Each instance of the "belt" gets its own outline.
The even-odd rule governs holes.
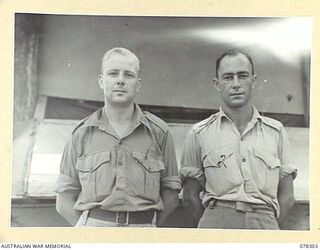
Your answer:
[[[91,209],[88,216],[92,218],[105,221],[114,222],[117,224],[125,225],[132,224],[152,224],[153,219],[155,211],[148,211],[126,212],[120,212],[108,211],[98,207]]]
[[[209,203],[209,207],[212,208],[215,206],[220,206],[225,207],[232,208],[238,211],[247,212],[252,212],[263,213],[268,214],[275,215],[275,209],[266,204],[256,204],[238,201],[217,200],[216,200],[214,200]]]

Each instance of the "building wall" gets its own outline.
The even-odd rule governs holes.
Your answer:
[[[112,17],[41,15],[27,15],[17,14],[15,20],[15,67],[14,100],[14,133],[17,134],[33,116],[38,94],[49,96],[89,100],[102,100],[102,96],[96,81],[100,71],[100,60],[104,52],[111,47],[118,46],[127,47],[138,55],[142,62],[142,71],[141,75],[143,86],[138,99],[140,104],[180,107],[217,109],[220,101],[212,83],[214,61],[222,51],[235,45],[227,42],[211,41],[187,35],[194,29],[201,27],[222,27],[226,28],[237,26],[237,22],[243,26],[267,21],[262,19],[252,19],[251,23],[246,20],[232,18],[228,19],[210,18],[170,18]],[[267,112],[298,114],[304,114],[305,110],[304,104],[308,105],[303,96],[303,86],[309,82],[303,83],[305,73],[309,67],[301,67],[300,60],[286,61],[264,47],[237,45],[251,53],[255,61],[256,71],[259,76],[253,101],[259,110]],[[32,218],[34,225],[38,226],[40,215],[28,207],[13,207],[12,215],[20,217],[16,225],[23,225],[23,221]],[[24,163],[18,163],[22,178],[18,177],[21,188],[16,189],[19,194],[24,192],[23,186],[27,169],[24,158],[20,160]],[[308,227],[308,210],[303,209],[303,214],[296,213],[292,218],[301,218],[297,222],[303,230]],[[188,226],[187,215],[180,217],[184,212],[179,213],[174,223],[183,227]],[[62,222],[53,218],[57,216],[52,205],[48,213],[53,215],[52,220],[48,217],[48,226]],[[38,211],[44,211],[40,204],[34,204]],[[21,154],[15,154],[14,157],[21,158]],[[25,216],[28,212],[31,217]],[[291,225],[291,229],[296,227]]]
[[[15,20],[15,38],[14,71],[14,131],[14,136],[20,132],[29,120],[33,118],[38,92],[38,54],[39,56],[38,45],[39,40],[38,33],[38,21],[35,17],[31,16],[16,15]]]
[[[203,31],[203,37],[199,36],[200,29],[229,30],[231,35],[238,31],[258,32],[261,24],[261,30],[266,25],[276,25],[275,20],[263,18],[242,19],[238,18],[178,18],[144,17],[88,16],[41,15],[43,30],[41,36],[39,82],[40,84],[40,93],[44,95],[89,100],[102,100],[102,94],[97,81],[100,70],[100,61],[103,54],[106,50],[116,46],[122,46],[128,48],[137,54],[142,63],[142,88],[138,97],[138,102],[142,104],[197,108],[210,108],[214,109],[219,107],[220,99],[212,83],[212,79],[215,73],[214,66],[216,58],[225,50],[234,47],[247,50],[253,56],[258,76],[257,85],[254,91],[253,101],[259,110],[266,112],[304,114],[303,102],[302,71],[306,69],[301,67],[299,58],[291,58],[284,45],[282,56],[273,51],[271,47],[264,47],[259,44],[251,45],[249,36],[246,44],[241,44],[231,40],[228,35],[222,40],[210,40]],[[276,36],[269,37],[270,41],[280,38]]]
[[[28,202],[24,204],[18,201],[13,203],[12,207],[11,218],[11,226],[14,227],[70,227],[66,220],[65,220],[56,212],[55,207],[54,201],[46,202],[42,202],[39,205],[39,201],[33,201],[28,204]],[[296,203],[291,211],[288,216],[288,218],[283,225],[282,229],[287,230],[309,230],[309,203]],[[164,227],[173,228],[192,228],[196,227],[192,220],[192,215],[188,213],[186,209],[181,205],[176,210],[167,220],[164,224]]]

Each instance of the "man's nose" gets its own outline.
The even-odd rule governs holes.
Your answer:
[[[116,84],[119,85],[124,85],[124,76],[121,74],[119,74],[116,80]]]
[[[239,88],[241,86],[240,83],[239,79],[237,75],[235,75],[233,81],[233,86],[232,84],[233,88]]]

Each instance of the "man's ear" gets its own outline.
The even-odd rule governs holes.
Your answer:
[[[219,93],[220,91],[220,87],[219,82],[217,78],[213,78],[213,82],[214,86]]]
[[[257,74],[253,75],[252,86],[252,88],[254,88],[256,84],[257,75],[255,75]]]
[[[141,87],[141,79],[139,78],[136,85],[136,92],[140,92],[139,91]]]
[[[101,89],[103,89],[103,76],[101,73],[98,78],[98,82]]]

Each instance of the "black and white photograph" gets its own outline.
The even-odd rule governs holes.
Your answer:
[[[53,14],[15,12],[14,17],[14,64],[12,146],[10,228],[27,227],[132,227],[213,229],[236,230],[277,230],[310,231],[310,206],[314,201],[310,199],[309,174],[310,80],[312,34],[312,17],[282,16],[273,17],[207,16],[168,16]]]

